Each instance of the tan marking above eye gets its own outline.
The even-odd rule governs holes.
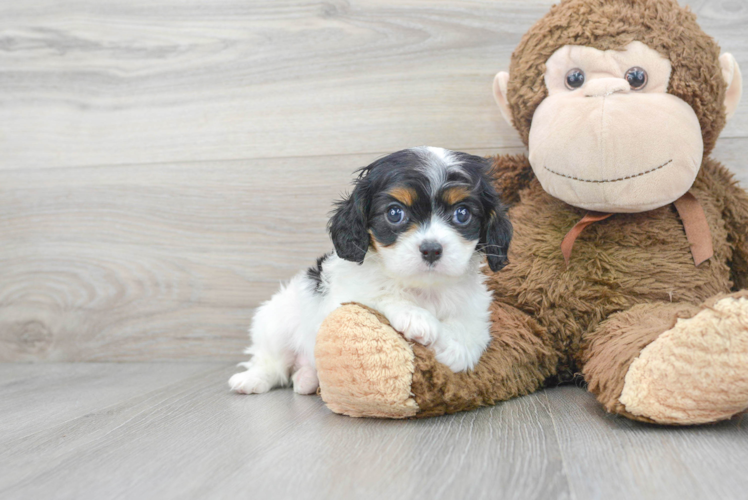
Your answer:
[[[470,196],[470,190],[465,187],[455,187],[447,189],[443,192],[442,197],[445,202],[449,205],[454,205],[465,199]]]
[[[411,188],[403,187],[397,187],[390,190],[388,194],[403,204],[407,206],[412,206],[417,198],[417,194],[415,190]]]

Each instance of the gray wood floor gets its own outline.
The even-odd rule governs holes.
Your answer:
[[[745,499],[748,494],[748,423],[741,418],[709,427],[669,428],[646,425],[606,415],[587,392],[574,386],[552,389],[481,410],[425,420],[405,421],[355,419],[332,414],[316,396],[300,396],[285,388],[254,397],[229,394],[225,381],[235,368],[224,363],[94,363],[88,364],[0,364],[0,499],[94,499],[127,498],[147,499],[288,498],[333,499],[341,498],[426,499],[482,498],[501,499]]]

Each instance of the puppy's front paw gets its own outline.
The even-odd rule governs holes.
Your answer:
[[[450,368],[454,372],[459,372],[471,369],[477,364],[483,351],[482,349],[472,349],[456,341],[449,339],[445,339],[434,346],[436,360]]]
[[[434,343],[438,337],[439,327],[439,322],[432,314],[425,310],[413,308],[398,313],[391,321],[392,325],[397,331],[401,332],[406,339],[428,346]]]
[[[234,374],[229,381],[229,385],[232,390],[238,393],[247,394],[256,394],[268,392],[271,388],[272,385],[268,377],[264,376],[262,372],[256,369],[251,368],[246,371]]]

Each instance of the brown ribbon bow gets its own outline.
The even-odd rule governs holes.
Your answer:
[[[682,220],[687,238],[691,247],[691,251],[696,267],[714,255],[711,233],[703,209],[697,198],[692,193],[688,192],[675,201],[674,205]],[[609,213],[594,212],[590,211],[566,234],[561,244],[561,250],[567,267],[569,266],[572,249],[577,238],[585,228],[595,222],[602,221],[615,214]]]

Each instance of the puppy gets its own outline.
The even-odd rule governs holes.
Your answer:
[[[456,372],[473,368],[489,343],[489,308],[492,298],[480,269],[485,257],[491,270],[496,271],[505,266],[512,228],[492,184],[487,159],[428,146],[399,151],[380,159],[361,170],[351,195],[338,203],[328,225],[335,251],[318,259],[316,266],[298,274],[256,312],[250,330],[252,344],[245,352],[252,355],[251,361],[239,364],[247,369],[230,377],[230,388],[239,393],[263,393],[276,386],[288,384],[291,377],[296,393],[311,394],[318,388],[314,351],[317,332],[324,318],[344,302],[356,302],[381,312],[405,338],[433,348],[437,360]]]

